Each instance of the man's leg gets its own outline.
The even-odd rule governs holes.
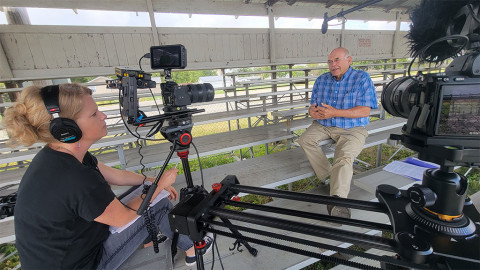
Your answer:
[[[345,198],[349,195],[350,186],[353,174],[353,163],[355,158],[359,155],[363,148],[368,132],[364,127],[356,127],[347,130],[338,128],[332,129],[332,137],[336,142],[334,159],[331,172],[330,193],[331,197],[334,195]]]
[[[328,129],[320,124],[316,121],[313,121],[312,125],[303,133],[297,141],[305,152],[308,159],[318,178],[321,180],[325,179],[330,173],[332,167],[330,163],[320,147],[318,146],[318,142],[325,140],[330,139],[330,135]]]

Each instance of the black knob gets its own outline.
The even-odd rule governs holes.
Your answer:
[[[437,199],[437,195],[429,188],[428,187],[416,184],[408,189],[408,195],[412,203],[417,205],[420,207],[428,207],[434,205]]]

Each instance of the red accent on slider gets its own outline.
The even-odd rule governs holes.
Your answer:
[[[220,188],[221,190],[222,185],[220,183],[216,183],[212,185],[212,189],[216,192],[219,192]]]
[[[241,198],[239,196],[235,196],[230,199],[233,201],[240,201]]]

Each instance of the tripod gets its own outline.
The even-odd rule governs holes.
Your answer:
[[[188,159],[190,145],[192,142],[192,136],[190,132],[191,128],[181,129],[183,130],[173,129],[176,131],[170,132],[172,127],[167,127],[161,130],[163,136],[172,143],[169,153],[164,163],[160,172],[150,187],[142,203],[137,212],[139,215],[145,211],[158,185],[159,180],[163,174],[174,153],[176,152],[182,163],[187,186],[180,190],[180,200],[177,206],[172,209],[172,212],[179,208],[184,207],[190,208],[194,206],[190,204],[186,206],[183,204],[188,201],[189,202],[197,196],[201,196],[202,197],[208,194],[208,193],[203,186],[194,185],[191,173],[190,166]],[[179,232],[180,233],[187,235],[194,241],[195,253],[197,264],[197,269],[204,269],[203,256],[200,250],[205,247],[205,242],[203,238],[206,232],[209,231],[208,224],[200,222],[196,224],[197,232],[193,238],[193,232],[189,231],[184,231],[181,229],[175,229],[175,235],[172,244],[172,261],[176,253],[176,244]],[[253,256],[257,256],[257,250],[251,247],[248,242],[241,240],[242,234],[237,230],[231,229],[232,233],[237,239],[235,245],[243,244]],[[176,228],[175,224],[175,220],[170,219],[171,227]],[[222,219],[225,223],[231,223],[226,219]]]

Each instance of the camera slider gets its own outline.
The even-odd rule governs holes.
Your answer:
[[[401,269],[476,268],[480,267],[480,245],[479,230],[480,215],[468,198],[465,202],[463,226],[459,223],[449,223],[450,227],[458,228],[454,234],[447,234],[416,219],[409,211],[417,211],[420,206],[412,202],[410,192],[387,185],[380,185],[375,193],[380,202],[371,202],[300,193],[239,185],[235,176],[228,176],[221,182],[214,185],[214,190],[209,193],[195,194],[186,200],[179,203],[171,212],[169,216],[172,228],[190,236],[195,241],[199,241],[207,231],[217,234],[327,261],[365,269],[371,266],[323,255],[311,250],[328,249],[381,262],[384,269]],[[385,214],[389,217],[391,225],[367,221],[335,217],[307,212],[239,202],[234,197],[241,192],[312,203],[336,205]],[[268,216],[269,212],[296,217],[341,224],[390,232],[394,235],[393,239],[354,232],[350,230],[346,230]],[[322,241],[312,241],[311,237],[318,237],[351,243],[397,253],[399,258],[375,255],[326,244]],[[254,213],[242,212],[225,209],[226,205],[258,210]],[[307,237],[294,237],[289,234],[275,233],[272,229],[306,235]],[[285,244],[263,240],[258,236],[264,236],[289,242]],[[291,242],[300,245],[305,248],[292,247]],[[259,230],[251,225],[263,226]],[[199,270],[204,266],[197,264]],[[238,224],[239,221],[248,225]]]

